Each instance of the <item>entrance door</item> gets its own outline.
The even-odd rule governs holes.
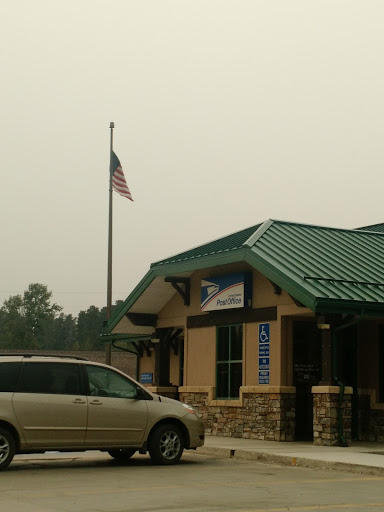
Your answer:
[[[311,390],[312,386],[318,385],[321,378],[321,332],[317,327],[316,323],[312,322],[296,321],[293,325],[293,383],[296,388],[296,418],[295,439],[298,441],[313,440],[313,399]]]

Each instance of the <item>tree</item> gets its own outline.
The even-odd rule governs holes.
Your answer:
[[[47,286],[37,283],[31,283],[23,295],[17,295],[9,297],[0,309],[0,349],[19,349],[88,350],[97,350],[104,349],[104,344],[100,337],[104,330],[104,322],[106,318],[106,307],[100,309],[92,304],[86,311],[80,311],[78,318],[61,313],[62,307],[52,302],[52,292],[48,290]],[[121,307],[122,301],[116,301],[112,312]]]
[[[98,349],[103,348],[99,338],[103,330],[104,315],[100,309],[93,305],[89,307],[86,311],[80,311],[77,321],[77,325],[76,342],[77,348],[81,350]]]
[[[39,345],[41,349],[66,350],[72,350],[75,344],[76,328],[76,319],[71,315],[65,315],[62,313],[53,319],[49,318],[41,321],[39,331]]]
[[[104,342],[100,339],[100,335],[104,332],[104,323],[106,319],[106,306],[100,309],[93,305],[85,311],[80,311],[77,321],[76,348],[82,350],[104,350]],[[122,305],[123,301],[119,300],[112,307],[112,314]]]
[[[24,312],[28,328],[29,328],[34,336],[38,336],[42,321],[49,319],[54,319],[56,314],[62,310],[62,308],[56,304],[50,304],[52,296],[52,292],[47,290],[47,286],[37,283],[29,285],[28,290],[24,292],[23,301]]]
[[[21,295],[15,295],[4,301],[4,305],[0,310],[0,332],[1,332],[0,336],[1,346],[4,348],[25,348],[28,344],[27,330],[23,307],[23,300]]]
[[[47,290],[47,286],[37,283],[29,284],[28,290],[24,292],[23,297],[21,295],[11,296],[4,304],[0,311],[1,329],[1,335],[0,339],[3,348],[25,348],[34,349],[43,348],[48,326],[52,329],[56,315],[62,308],[56,304],[51,304],[52,292]]]

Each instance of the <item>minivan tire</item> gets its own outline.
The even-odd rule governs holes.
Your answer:
[[[15,441],[13,436],[7,429],[0,428],[0,471],[6,469],[12,460],[15,454]]]
[[[108,450],[109,455],[117,460],[121,462],[124,462],[130,459],[134,454],[138,450],[132,449],[111,449],[113,450]]]
[[[156,428],[151,435],[148,442],[148,450],[153,463],[161,465],[169,465],[177,463],[181,458],[184,448],[184,438],[179,428],[172,424],[163,424]]]

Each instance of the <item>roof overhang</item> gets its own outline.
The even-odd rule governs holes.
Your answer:
[[[245,261],[246,248],[197,258],[186,262],[180,262],[152,267],[128,297],[106,326],[106,332],[115,334],[126,333],[133,335],[149,335],[154,332],[155,326],[154,320],[158,314],[176,293],[173,283],[174,279],[167,281],[170,277],[182,280],[189,278],[196,270]]]
[[[347,299],[347,295],[342,299],[331,297],[320,296],[315,288],[308,285],[308,281],[292,269],[289,262],[280,257],[278,247],[270,254],[258,249],[260,239],[262,242],[275,221],[268,221],[257,229],[242,247],[219,251],[212,254],[206,254],[171,262],[167,261],[154,264],[107,324],[106,332],[115,334],[144,335],[149,336],[154,332],[157,321],[157,316],[175,294],[175,283],[187,280],[197,270],[212,268],[236,263],[245,262],[289,294],[296,301],[316,313],[359,314],[379,316],[384,316],[384,301],[356,300],[358,296],[351,300]]]
[[[377,302],[346,300],[339,300],[332,298],[319,298],[312,294],[303,286],[295,280],[291,279],[288,272],[284,273],[275,269],[258,255],[254,253],[252,249],[247,252],[245,260],[254,268],[284,290],[296,300],[304,306],[316,313],[349,314],[360,314],[378,317],[384,316],[384,303]]]

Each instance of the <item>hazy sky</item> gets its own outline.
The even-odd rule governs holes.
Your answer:
[[[384,221],[382,190],[384,166],[383,126],[384,122],[384,1],[363,0],[0,0],[1,83],[0,166],[1,261],[0,303],[35,282],[46,284],[65,313],[77,314],[91,305],[106,305],[109,141],[109,122],[115,121],[114,148],[121,162],[135,203],[114,194],[114,252],[113,301],[125,298],[149,269],[150,263],[270,218],[348,228]]]

